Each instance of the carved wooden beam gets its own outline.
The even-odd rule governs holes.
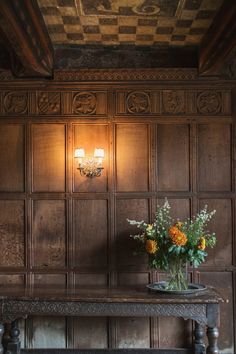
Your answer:
[[[21,77],[48,77],[52,76],[53,68],[53,48],[41,13],[36,0],[23,0],[19,1],[11,0],[0,0],[0,29],[4,37],[4,41],[7,45],[12,62],[12,70],[15,75]]]
[[[199,55],[199,73],[202,75],[212,75],[217,74],[227,57],[231,51],[236,45],[236,0],[225,0],[222,6],[214,19],[212,24],[203,39],[201,45]]]

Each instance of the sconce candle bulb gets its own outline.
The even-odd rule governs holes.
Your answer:
[[[77,160],[77,168],[80,172],[81,176],[84,176],[92,178],[101,176],[102,169],[104,169],[102,164],[105,155],[104,153],[104,149],[100,148],[95,148],[94,152],[94,156],[86,156],[85,154],[85,150],[82,148],[78,148],[74,150],[76,151],[74,156]]]

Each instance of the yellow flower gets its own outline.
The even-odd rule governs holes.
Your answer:
[[[175,225],[176,227],[180,229],[181,227],[182,229],[183,223],[183,222],[178,221]]]
[[[147,240],[145,246],[147,253],[152,254],[154,254],[156,252],[158,248],[157,243],[155,240],[149,240],[151,239]]]
[[[153,225],[152,224],[148,224],[148,225],[146,229],[147,232],[152,231],[153,227]]]
[[[175,244],[177,246],[184,246],[187,242],[187,238],[185,234],[179,230],[176,226],[172,226],[169,230],[169,234],[171,238],[173,244]]]
[[[200,237],[200,240],[198,245],[198,249],[203,250],[205,250],[206,246],[206,241],[204,237]]]

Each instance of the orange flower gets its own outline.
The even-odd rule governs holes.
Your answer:
[[[177,246],[184,246],[187,242],[187,238],[185,234],[179,230],[176,226],[172,226],[169,230],[169,234],[174,245],[175,244]]]
[[[147,253],[152,254],[154,254],[156,252],[158,248],[157,243],[155,240],[149,240],[151,239],[147,240],[145,246]]]
[[[206,246],[206,241],[204,237],[201,237],[199,242],[198,249],[203,250],[205,250]]]

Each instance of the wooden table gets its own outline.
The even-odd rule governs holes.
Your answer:
[[[205,349],[203,338],[206,330],[208,341],[207,354],[219,354],[217,343],[219,322],[220,318],[220,311],[219,304],[225,300],[211,288],[193,295],[169,295],[152,292],[144,287],[140,288],[75,288],[67,289],[60,287],[43,287],[39,288],[7,287],[1,286],[0,291],[0,354],[4,353],[2,342],[4,331],[4,324],[11,324],[10,334],[6,344],[4,344],[5,348],[9,353],[16,354],[20,352],[19,332],[16,319],[25,318],[29,315],[64,316],[135,316],[139,317],[166,316],[180,317],[195,321],[194,340],[193,348],[191,352],[197,354],[201,354],[205,353]],[[160,352],[157,348],[155,351]],[[149,351],[145,349],[141,351]]]

